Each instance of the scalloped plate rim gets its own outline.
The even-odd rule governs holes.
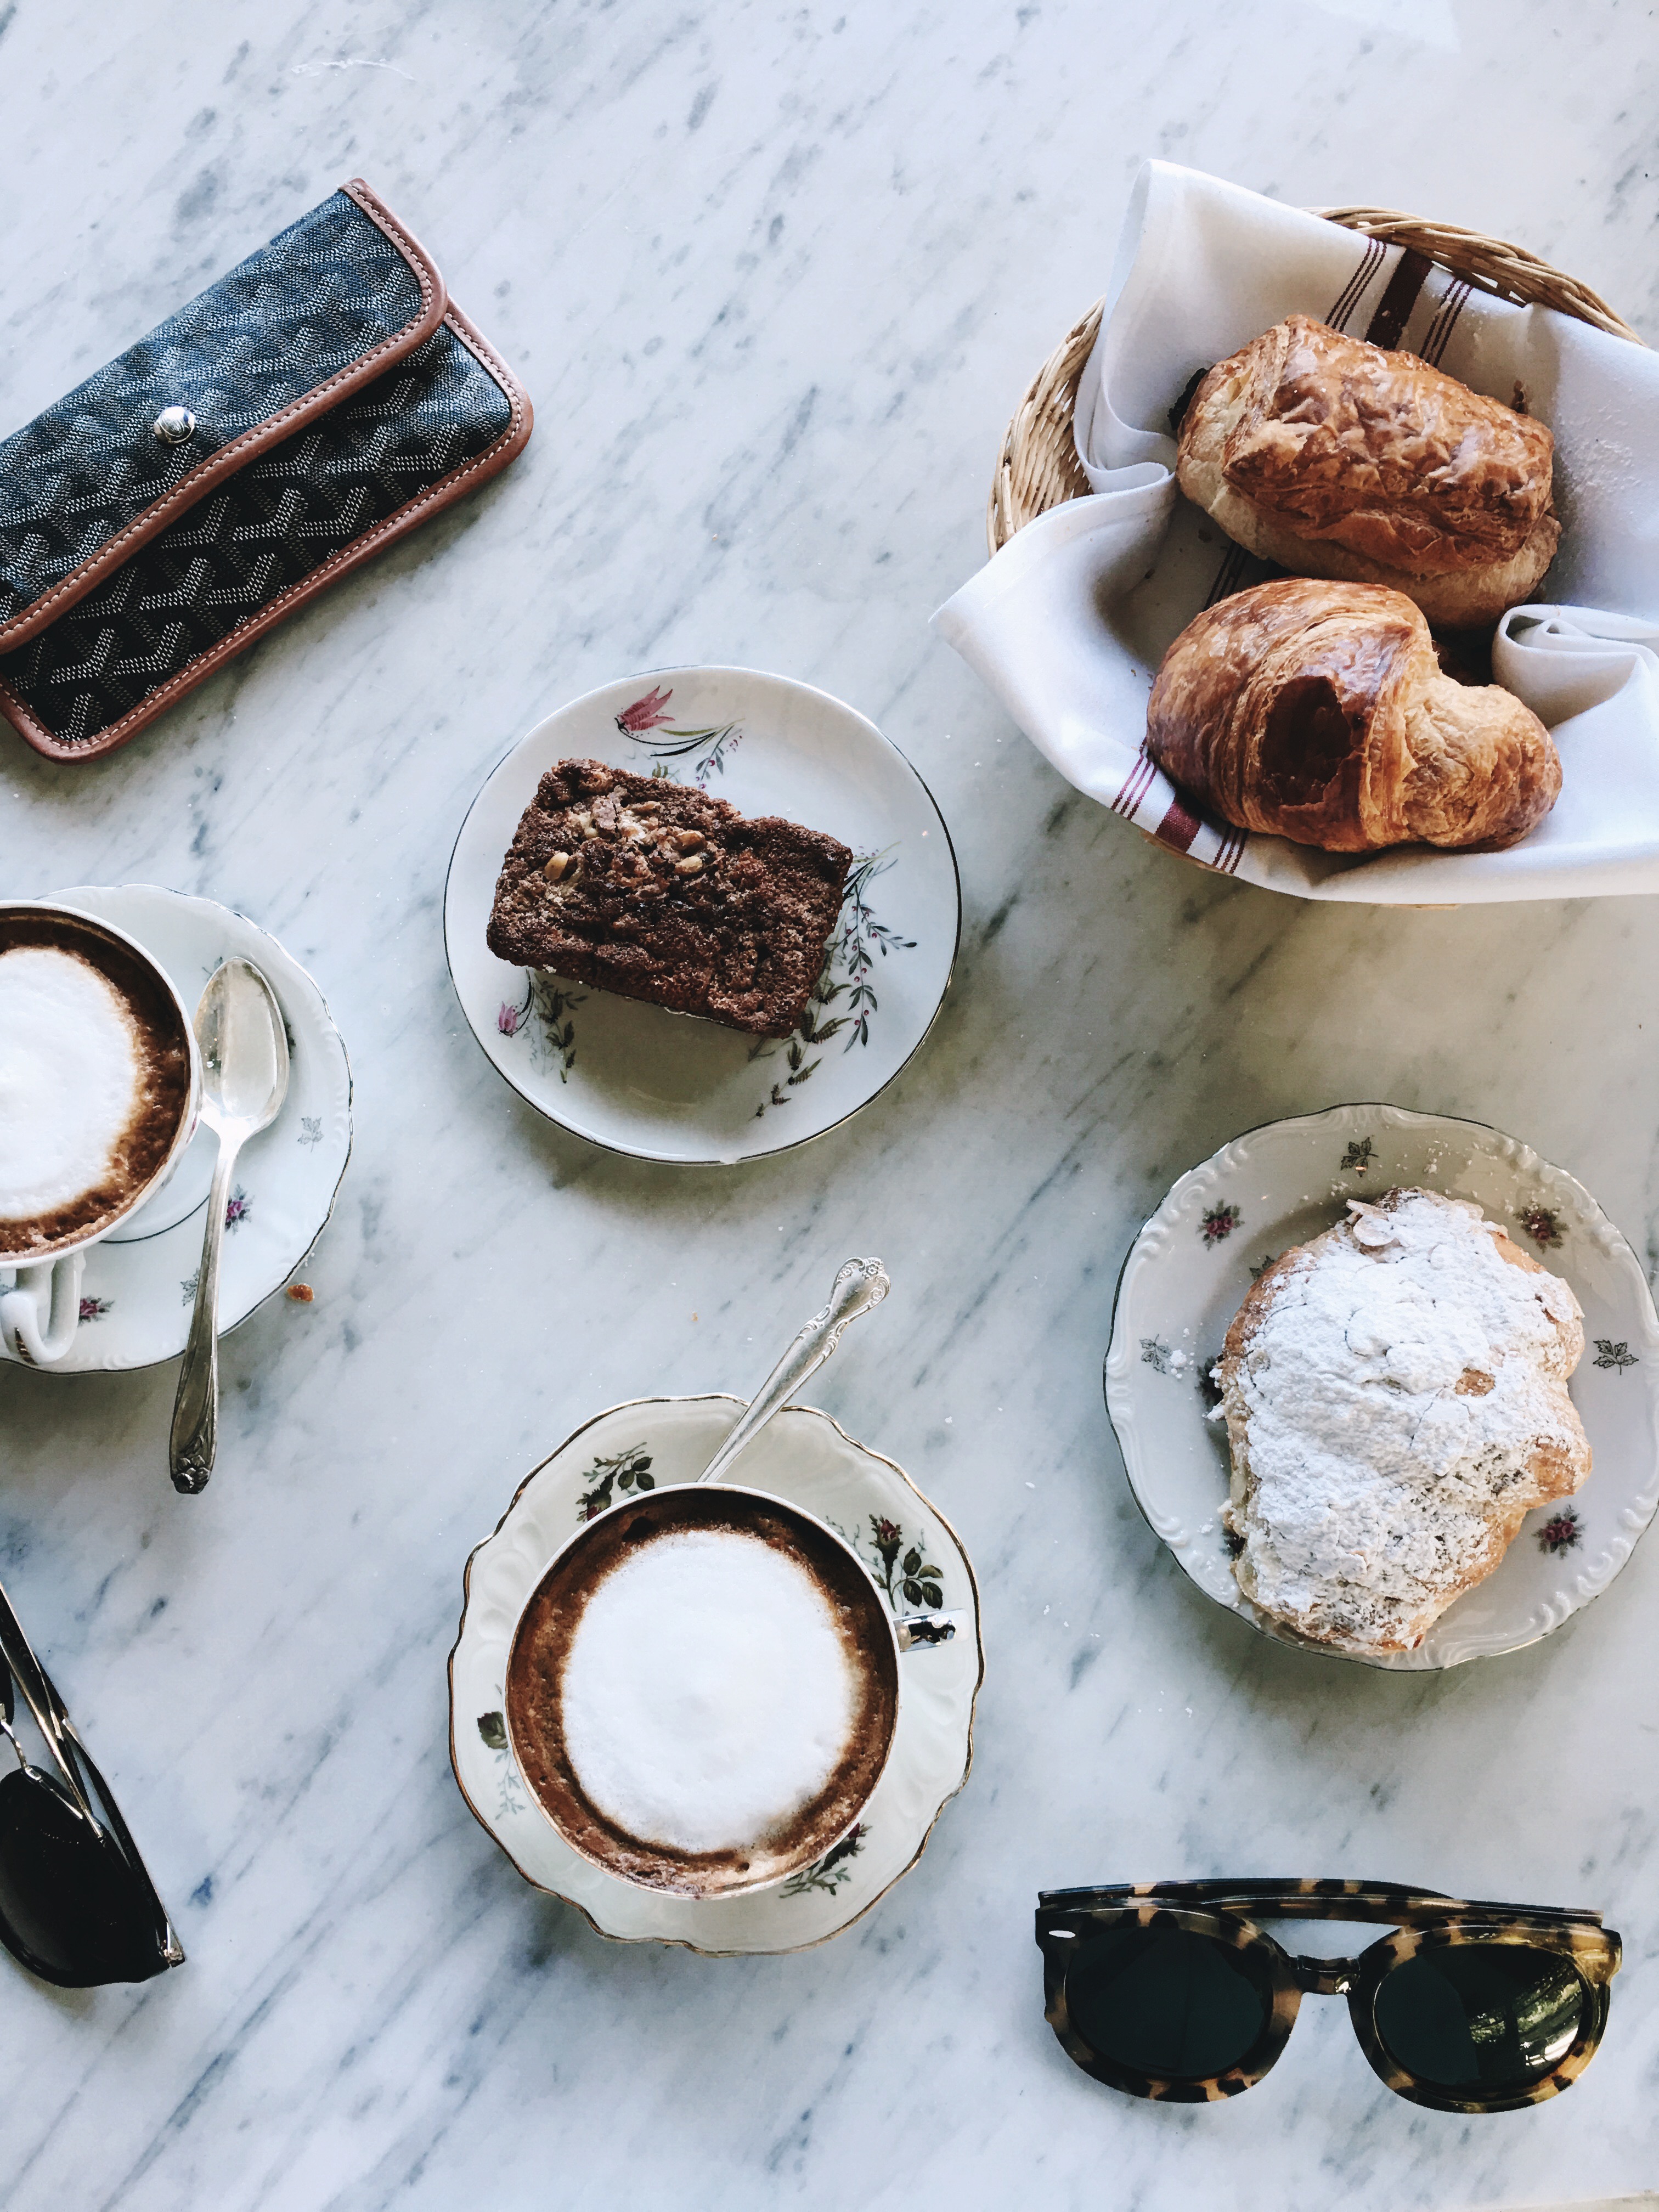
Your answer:
[[[709,1958],[793,1956],[834,1940],[879,1905],[919,1863],[945,1808],[965,1786],[972,1771],[978,1698],[986,1677],[981,1604],[977,1577],[967,1549],[951,1520],[895,1461],[852,1437],[836,1418],[819,1407],[793,1404],[781,1411],[806,1413],[826,1423],[851,1450],[877,1461],[896,1476],[951,1538],[968,1576],[978,1666],[969,1697],[961,1773],[934,1806],[911,1854],[876,1893],[837,1924],[796,1946],[716,1948],[681,1936],[645,1932],[631,1936],[601,1925],[587,1905],[531,1875],[474,1800],[462,1777],[456,1741],[455,1662],[466,1632],[475,1565],[486,1548],[504,1533],[531,1483],[585,1433],[613,1414],[647,1406],[724,1404],[741,1411],[746,1401],[729,1392],[651,1394],[619,1401],[599,1410],[580,1423],[524,1475],[495,1527],[471,1548],[464,1568],[461,1612],[446,1667],[449,1712],[448,1747],[452,1772],[467,1808],[519,1875],[532,1887],[578,1912],[593,1933],[607,1942],[629,1944],[653,1942]]]
[[[1603,1250],[1632,1278],[1647,1348],[1659,1358],[1659,1310],[1633,1247],[1583,1183],[1522,1140],[1472,1116],[1427,1113],[1380,1100],[1354,1100],[1302,1115],[1276,1117],[1242,1130],[1175,1179],[1154,1211],[1146,1217],[1125,1253],[1115,1287],[1111,1324],[1102,1371],[1103,1391],[1131,1494],[1149,1528],[1170,1551],[1188,1581],[1207,1600],[1238,1617],[1264,1638],[1285,1647],[1398,1674],[1441,1672],[1476,1659],[1504,1656],[1540,1642],[1603,1594],[1626,1565],[1659,1509],[1659,1460],[1648,1492],[1639,1492],[1620,1516],[1626,1523],[1633,1509],[1640,1517],[1628,1531],[1622,1554],[1610,1562],[1594,1589],[1577,1588],[1565,1612],[1492,1649],[1456,1650],[1442,1660],[1413,1664],[1414,1654],[1376,1658],[1303,1638],[1261,1613],[1237,1588],[1231,1600],[1209,1589],[1182,1557],[1186,1532],[1178,1520],[1169,1532],[1161,1526],[1136,1474],[1140,1442],[1133,1404],[1123,1393],[1135,1367],[1121,1330],[1127,1282],[1134,1261],[1155,1258],[1157,1243],[1176,1228],[1178,1204],[1209,1170],[1212,1182],[1226,1171],[1230,1156],[1252,1139],[1289,1130],[1342,1126],[1343,1117],[1368,1116],[1395,1127],[1421,1131],[1440,1125],[1488,1136],[1577,1194],[1590,1220],[1599,1224]],[[1644,1381],[1651,1415],[1658,1413],[1659,1382]],[[1478,1595],[1479,1584],[1456,1603]]]

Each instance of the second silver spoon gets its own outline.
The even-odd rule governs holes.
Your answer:
[[[218,1288],[220,1261],[232,1175],[242,1144],[272,1122],[286,1097],[290,1062],[283,1019],[268,981],[251,962],[236,958],[220,965],[203,993],[193,1023],[203,1067],[202,1119],[219,1137],[219,1150],[209,1201],[203,1254],[190,1332],[179,1381],[170,1438],[170,1470],[174,1487],[196,1493],[204,1487],[215,1464],[218,1397]]]

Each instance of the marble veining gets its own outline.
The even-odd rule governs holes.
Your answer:
[[[507,476],[316,603],[110,760],[57,767],[0,734],[3,887],[157,881],[241,906],[318,976],[353,1053],[357,1144],[306,1304],[275,1301],[227,1344],[221,1466],[202,1498],[176,1498],[164,1474],[173,1373],[51,1377],[0,1369],[0,1573],[121,1797],[191,1952],[185,1971],[141,1990],[58,1996],[0,1962],[9,2124],[0,2207],[343,2212],[456,2206],[1095,2205],[1442,2212],[1650,2187],[1659,1982],[1655,1908],[1659,1547],[1650,1540],[1601,1600],[1536,1648],[1440,1677],[1376,1675],[1273,1647],[1189,1589],[1127,1495],[1098,1384],[1121,1258],[1173,1177],[1250,1124],[1358,1097],[1489,1121],[1571,1170],[1659,1266],[1659,916],[1648,898],[1455,912],[1316,908],[1202,876],[1063,786],[927,629],[927,616],[982,558],[982,507],[1001,426],[1032,368],[1099,289],[1136,164],[1162,154],[1304,204],[1393,204],[1513,236],[1577,273],[1659,340],[1654,48],[1644,14],[1478,0],[902,0],[893,7],[391,0],[156,11],[21,0],[0,10],[9,140],[0,431],[22,422],[348,176],[363,173],[413,228],[533,395],[538,434]],[[646,1393],[750,1389],[842,1256],[876,1249],[895,1288],[812,1395],[939,1499],[979,1571],[988,1662],[972,1776],[911,1875],[842,1940],[802,1956],[733,1961],[610,1944],[520,1882],[466,1811],[445,1757],[445,1674],[465,1559],[536,1461],[599,1407]],[[594,1152],[517,1103],[472,1043],[444,974],[439,907],[455,826],[492,763],[553,706],[618,674],[702,658],[778,669],[848,697],[913,756],[951,823],[967,902],[957,979],[927,1051],[866,1114],[804,1151],[732,1171],[657,1168]],[[1113,2096],[1070,2067],[1044,2026],[1030,1914],[1039,1885],[1215,1873],[1358,1875],[1605,1909],[1628,1947],[1602,2053],[1568,2096],[1523,2113],[1463,2122],[1391,2100],[1364,2066],[1340,2005],[1311,2003],[1269,2081],[1226,2109],[1155,2108]]]

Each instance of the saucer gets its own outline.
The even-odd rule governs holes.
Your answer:
[[[1146,1519],[1200,1589],[1279,1642],[1395,1671],[1434,1670],[1521,1649],[1550,1632],[1608,1586],[1659,1507],[1659,1319],[1638,1255],[1580,1184],[1517,1141],[1480,1124],[1376,1104],[1351,1104],[1249,1131],[1179,1180],[1131,1247],[1120,1279],[1105,1374],[1106,1399],[1133,1492]],[[1593,1471],[1579,1493],[1530,1514],[1496,1571],[1445,1611],[1415,1651],[1370,1657],[1307,1642],[1259,1611],[1238,1589],[1219,1512],[1230,1492],[1225,1426],[1206,1418],[1216,1398],[1209,1377],[1234,1315],[1267,1262],[1343,1219],[1347,1198],[1371,1198],[1395,1186],[1423,1188],[1475,1202],[1528,1254],[1568,1282],[1583,1310],[1586,1350],[1569,1387],[1592,1449]]]
[[[228,957],[246,957],[268,977],[284,1016],[290,1051],[290,1082],[283,1109],[270,1127],[248,1142],[238,1160],[228,1212],[221,1273],[221,1333],[230,1331],[283,1285],[308,1254],[329,1217],[350,1147],[350,1075],[344,1047],[316,984],[274,939],[257,925],[215,902],[149,884],[76,888],[51,894],[58,902],[92,914],[128,932],[166,969],[188,1012],[193,1012],[208,977]],[[184,1350],[191,1313],[216,1142],[211,1131],[200,1124],[167,1185],[87,1253],[77,1340],[66,1357],[42,1372],[55,1374],[140,1368],[174,1357]]]
[[[909,1060],[930,1030],[951,978],[960,927],[960,891],[951,836],[927,787],[896,748],[865,716],[820,690],[781,677],[734,668],[701,666],[624,678],[578,698],[538,725],[496,767],[473,802],[455,843],[445,893],[445,940],[452,978],[470,1026],[499,1072],[530,1103],[558,1124],[615,1152],[672,1163],[730,1164],[786,1150],[836,1127],[878,1095]],[[749,816],[778,814],[836,837],[855,855],[823,981],[799,1030],[789,1039],[764,1039],[500,962],[489,951],[484,933],[504,854],[545,770],[572,756],[699,786]]]
[[[967,1615],[973,1631],[901,1659],[899,1715],[890,1760],[855,1828],[815,1864],[768,1891],[701,1900],[648,1891],[599,1869],[566,1844],[531,1795],[507,1745],[504,1684],[511,1640],[523,1607],[551,1557],[578,1526],[637,1488],[695,1482],[744,1408],[741,1400],[720,1395],[631,1401],[582,1425],[526,1479],[495,1533],[475,1549],[467,1565],[459,1638],[450,1657],[451,1759],[459,1785],[473,1813],[528,1881],[578,1907],[598,1933],[623,1941],[657,1940],[714,1955],[793,1952],[828,1939],[867,1911],[917,1861],[945,1802],[963,1785],[970,1764],[973,1711],[983,1669],[976,1586],[970,1563],[949,1524],[894,1463],[855,1442],[823,1412],[793,1406],[779,1413],[742,1455],[741,1482],[802,1506],[834,1527],[858,1553],[895,1614],[939,1610]]]

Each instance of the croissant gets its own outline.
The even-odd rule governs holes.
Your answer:
[[[1337,852],[1362,852],[1410,842],[1468,849],[1501,849],[1524,837],[1553,807],[1562,782],[1559,759],[1547,730],[1522,702],[1501,688],[1466,686],[1442,674],[1425,618],[1408,598],[1382,586],[1286,578],[1253,587],[1205,610],[1179,635],[1164,658],[1149,702],[1146,750],[1176,784],[1227,823]]]
[[[1552,507],[1553,438],[1547,426],[1468,387],[1412,356],[1353,339],[1299,314],[1291,316],[1210,370],[1197,389],[1181,424],[1176,474],[1182,491],[1246,550],[1295,574],[1388,586],[1406,592],[1436,625],[1459,629],[1489,623],[1531,596],[1554,555],[1560,532]]]
[[[1414,1650],[1446,1608],[1497,1568],[1529,1510],[1576,1492],[1591,1474],[1592,1452],[1568,1387],[1586,1345],[1582,1310],[1570,1285],[1522,1251],[1475,1204],[1419,1188],[1394,1188],[1373,1203],[1350,1200],[1348,1218],[1284,1254],[1261,1275],[1230,1326],[1218,1370],[1233,1471],[1222,1522],[1241,1543],[1233,1573],[1248,1599],[1300,1636],[1365,1656]]]

